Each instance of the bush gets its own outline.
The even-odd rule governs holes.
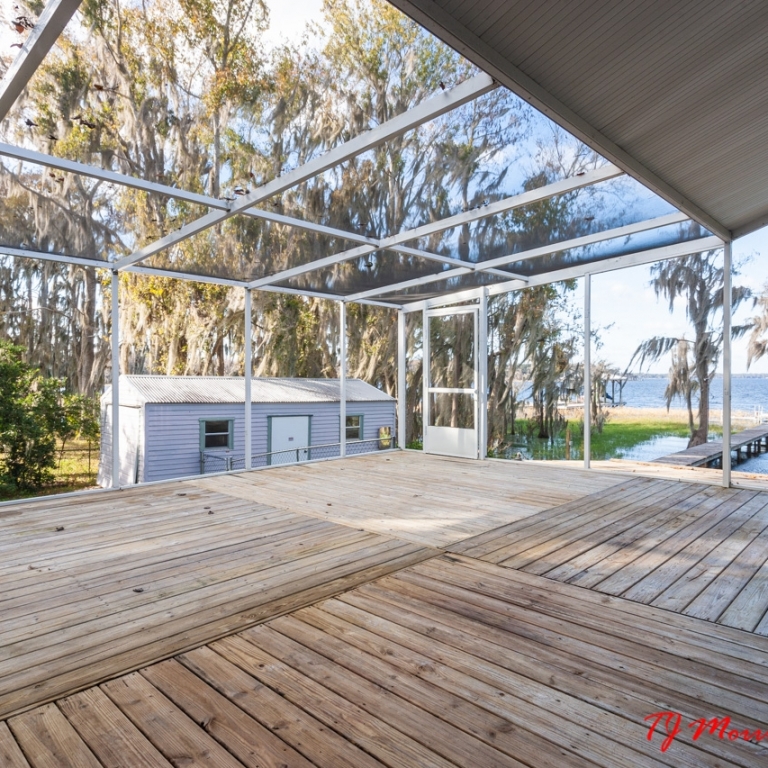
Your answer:
[[[94,415],[93,400],[75,395],[64,396],[62,380],[43,377],[38,369],[33,368],[23,361],[23,348],[0,340],[0,453],[0,485],[12,485],[21,490],[36,489],[53,480],[53,470],[56,466],[56,439],[63,441],[82,433],[87,437],[98,430],[98,417]]]

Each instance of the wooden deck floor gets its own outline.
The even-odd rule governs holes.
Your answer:
[[[697,740],[687,724],[700,718],[731,717],[730,729],[764,729],[768,718],[768,639],[483,562],[444,555],[333,598],[10,719],[0,726],[0,763],[17,768],[73,768],[178,766],[328,768],[434,767],[587,768],[688,768],[765,765],[768,745],[703,733]],[[682,730],[665,751],[660,750],[667,733],[660,729],[649,741],[647,716],[664,710],[680,714]]]
[[[0,508],[0,767],[132,766],[529,766],[743,766],[768,765],[768,738],[757,744],[705,734],[694,741],[688,721],[727,715],[736,729],[768,729],[768,493],[531,463],[474,462],[401,453],[290,467],[76,499]],[[668,751],[661,752],[662,733],[648,740],[645,717],[662,709],[679,713],[683,729]]]
[[[768,493],[635,477],[622,486],[569,503],[456,544],[449,549],[485,561],[632,600],[768,636]]]
[[[567,475],[567,482],[563,482],[562,470],[550,463],[484,462],[432,456],[410,451],[356,457],[352,460],[294,466],[224,477],[204,478],[192,482],[199,487],[283,509],[412,541],[426,546],[443,547],[506,523],[528,517],[550,508],[621,484],[624,478],[572,469]]]
[[[432,550],[407,542],[203,490],[188,483],[59,501],[0,508],[0,717],[138,667],[343,590],[434,554]]]

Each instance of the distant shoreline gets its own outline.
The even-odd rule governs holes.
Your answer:
[[[617,406],[605,408],[609,422],[618,423],[640,423],[653,422],[678,423],[688,425],[688,413],[686,408],[672,407],[668,410],[663,407]],[[754,413],[745,411],[732,411],[732,426],[742,428],[755,424]],[[722,426],[722,411],[718,409],[710,409],[710,424],[717,426]],[[696,417],[696,411],[694,411],[694,420]]]
[[[664,373],[653,374],[651,373],[643,373],[641,374],[635,373],[626,374],[631,380],[654,379],[668,379],[668,374]],[[768,374],[764,373],[732,373],[732,379],[738,378],[743,379],[747,378],[762,379],[768,379]],[[717,373],[714,379],[722,379],[722,373]],[[619,376],[623,376],[624,374],[620,374]]]

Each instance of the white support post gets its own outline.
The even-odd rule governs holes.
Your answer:
[[[731,335],[732,313],[732,244],[729,240],[723,243],[723,269],[724,273],[723,298],[723,397],[722,420],[723,441],[722,462],[722,486],[728,488],[731,484],[731,454],[730,450],[731,434]]]
[[[430,385],[430,368],[429,361],[430,357],[429,344],[429,317],[426,309],[424,309],[422,315],[423,315],[422,336],[422,450],[426,452],[426,438],[429,415],[429,396],[428,389]]]
[[[584,414],[583,418],[584,424],[584,468],[589,470],[591,455],[591,400],[592,386],[591,363],[591,276],[588,272],[584,277]]]
[[[119,488],[120,482],[120,460],[119,385],[120,366],[119,343],[119,273],[114,269],[111,274],[111,329],[112,401],[112,488]]]
[[[487,459],[488,448],[487,375],[488,347],[487,340],[488,318],[488,303],[487,289],[483,287],[480,299],[478,317],[478,362],[477,369],[478,373],[477,392],[478,416],[478,428],[479,460]]]
[[[244,432],[244,441],[245,459],[244,468],[249,471],[252,467],[252,337],[252,296],[250,288],[244,288],[244,383],[245,387],[244,406],[245,423]]]
[[[346,456],[346,394],[347,354],[346,331],[346,304],[343,300],[339,302],[340,316],[339,341],[339,370],[340,392],[340,455],[342,458]]]
[[[406,376],[407,368],[406,355],[407,347],[406,324],[406,314],[400,309],[398,316],[397,379],[397,444],[400,449],[406,448]]]

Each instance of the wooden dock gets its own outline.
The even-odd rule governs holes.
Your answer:
[[[720,466],[723,453],[722,440],[709,442],[669,455],[654,460],[655,462],[680,466],[697,467],[711,467]],[[738,464],[743,460],[768,450],[768,425],[760,425],[760,426],[744,430],[731,436],[731,452],[736,452],[734,464]]]

